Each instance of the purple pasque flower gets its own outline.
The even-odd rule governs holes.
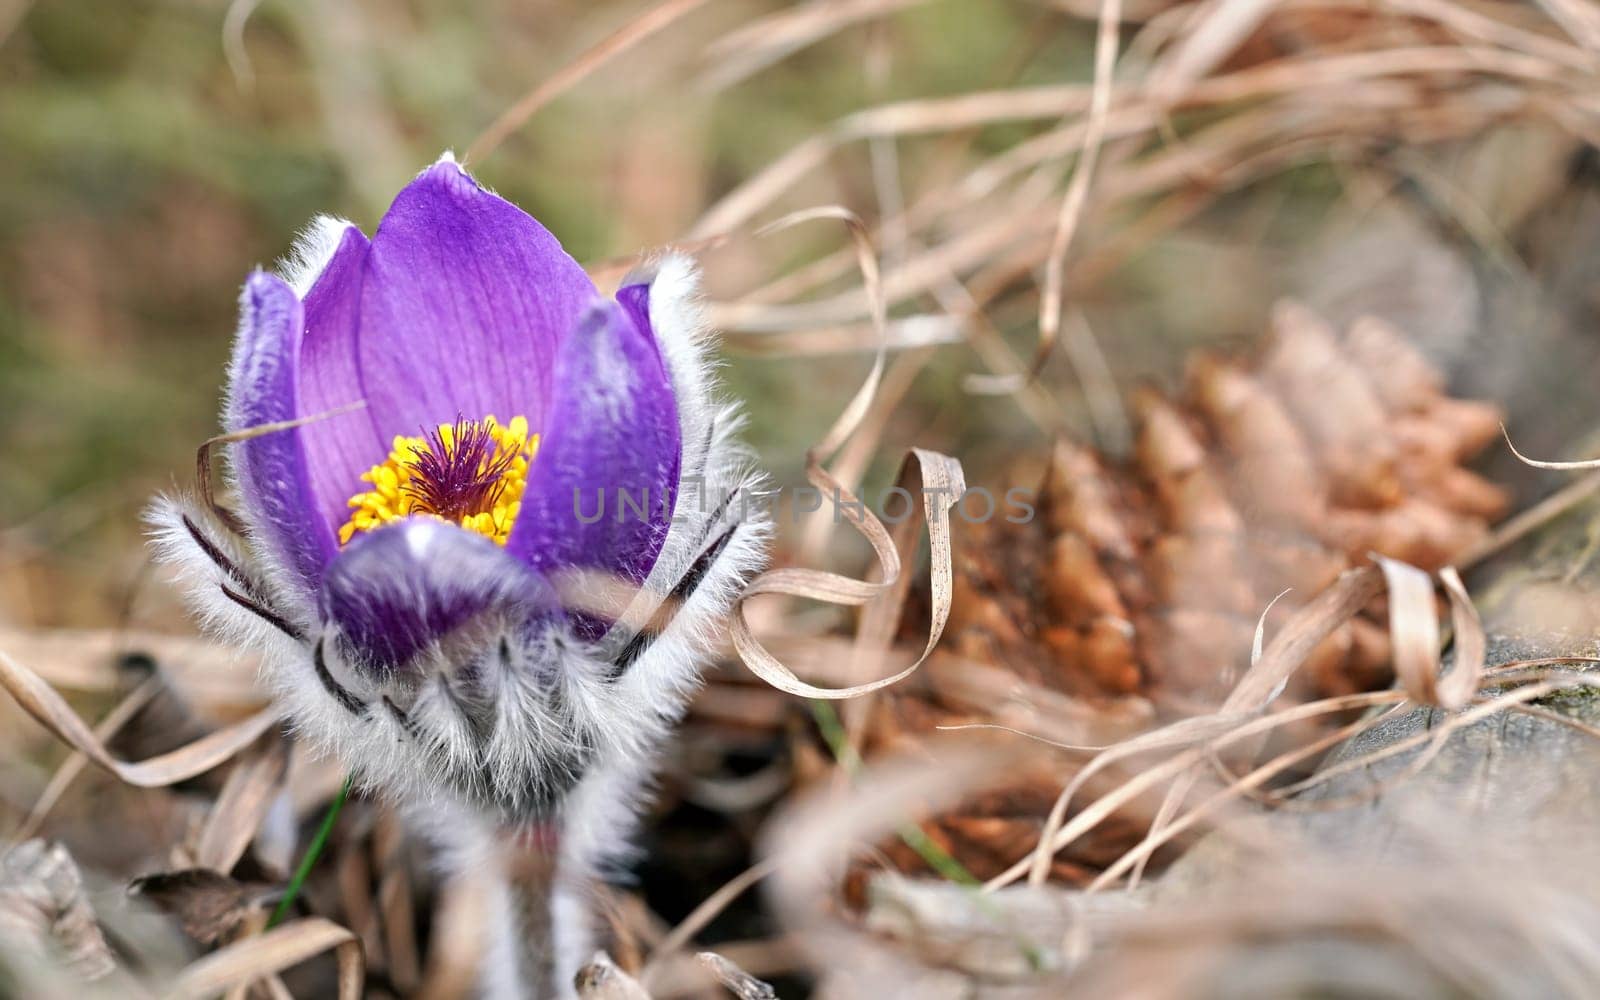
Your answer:
[[[744,504],[719,502],[753,483],[733,409],[715,402],[692,264],[673,255],[630,277],[610,300],[535,219],[482,187],[447,155],[402,189],[370,239],[355,225],[325,218],[314,225],[282,276],[259,270],[246,280],[223,421],[235,433],[229,463],[242,532],[195,500],[164,498],[151,513],[164,554],[187,570],[186,581],[212,624],[237,639],[265,647],[273,687],[303,736],[344,758],[369,786],[445,811],[457,825],[558,824],[562,856],[585,870],[622,840],[613,827],[633,810],[616,802],[648,772],[652,753],[696,682],[698,665],[740,583],[763,559],[767,525]],[[639,588],[626,614],[600,617],[577,608],[596,576]],[[249,430],[294,421],[299,425],[250,435]]]
[[[676,395],[646,310],[602,298],[584,271],[534,218],[482,189],[451,160],[433,165],[399,194],[370,241],[356,226],[343,227],[327,261],[302,295],[276,274],[257,272],[247,282],[225,418],[230,431],[313,416],[363,401],[366,407],[236,444],[235,469],[241,504],[254,533],[298,589],[344,630],[343,650],[355,663],[374,671],[404,670],[438,630],[417,620],[417,603],[378,602],[379,582],[329,571],[341,559],[374,545],[406,560],[411,549],[385,538],[417,533],[405,515],[428,514],[455,522],[498,514],[505,557],[502,575],[515,572],[514,561],[542,576],[568,568],[599,570],[642,584],[665,542],[680,474],[682,442]],[[517,424],[538,450],[514,484],[514,516],[503,475],[520,450],[486,429],[499,420]],[[601,502],[626,495],[635,503],[623,516],[592,517]],[[384,638],[365,642],[379,611],[389,620]],[[625,287],[623,301],[647,299],[647,285]],[[443,546],[479,545],[446,532]],[[371,481],[393,471],[392,485]]]

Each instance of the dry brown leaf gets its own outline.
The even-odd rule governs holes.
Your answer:
[[[81,751],[74,751],[59,767],[39,796],[14,838],[19,841],[26,840],[35,835],[44,819],[86,765],[87,759]],[[94,728],[93,736],[102,743],[111,739],[156,696],[163,686],[163,680],[158,676],[151,676],[128,693]]]
[[[186,934],[199,943],[211,944],[232,934],[250,914],[278,893],[276,887],[243,883],[215,870],[203,867],[150,874],[134,879],[128,886],[129,893],[146,900],[179,920]]]
[[[41,957],[58,948],[57,961],[63,960],[74,973],[92,981],[114,972],[117,963],[103,936],[74,861],[63,846],[33,839],[8,850],[0,860],[0,945],[15,958],[18,952],[32,952]]]
[[[277,723],[278,715],[274,709],[265,709],[238,723],[216,731],[177,750],[140,762],[122,762],[112,757],[101,742],[59,695],[34,673],[0,651],[0,682],[22,708],[53,733],[96,764],[130,784],[141,787],[164,787],[199,775],[233,757]]]
[[[244,854],[257,833],[270,808],[282,790],[289,763],[289,742],[276,734],[266,734],[259,745],[246,753],[230,773],[202,831],[196,851],[196,866],[224,873],[230,872]]]
[[[347,929],[321,917],[307,917],[235,942],[190,964],[176,978],[169,993],[170,997],[203,1000],[234,987],[244,985],[290,968],[302,962],[331,950],[335,951],[338,964],[338,995],[341,1000],[358,1000],[362,995],[364,976],[362,949],[358,938]]]

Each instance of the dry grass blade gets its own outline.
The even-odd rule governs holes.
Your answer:
[[[1447,566],[1440,571],[1439,577],[1449,600],[1454,641],[1454,659],[1450,672],[1441,679],[1437,667],[1427,675],[1434,701],[1424,704],[1435,704],[1447,710],[1465,705],[1478,690],[1483,676],[1487,655],[1487,636],[1480,616],[1455,568]]]
[[[1274,693],[1314,648],[1336,629],[1353,617],[1382,591],[1382,576],[1374,566],[1343,572],[1338,580],[1296,613],[1267,646],[1261,657],[1240,679],[1222,706],[1224,712],[1253,711],[1268,703]]]
[[[809,137],[727,193],[705,212],[690,231],[689,239],[705,239],[743,225],[766,208],[814,168],[824,163],[836,146],[852,140],[907,134],[942,132],[987,124],[1057,117],[1087,108],[1091,95],[1090,88],[1074,84],[1018,88],[1014,90],[978,92],[945,98],[929,98],[895,102],[855,112],[839,120],[828,133]],[[792,292],[796,277],[780,278],[766,292],[747,297],[749,301],[770,301],[780,289]],[[826,258],[811,267],[832,274],[839,262]],[[893,220],[897,226],[910,220]]]
[[[876,761],[857,772],[854,794],[843,799],[823,782],[788,806],[768,827],[771,841],[764,853],[775,867],[771,894],[797,945],[809,953],[819,968],[867,968],[878,963],[901,964],[905,959],[838,921],[834,890],[851,855],[862,845],[875,843],[902,826],[910,816],[949,808],[1023,759],[1015,750],[971,747],[966,741],[941,741],[924,746],[914,759],[906,757]]]
[[[489,900],[493,890],[492,877],[470,875],[450,881],[443,889],[443,897],[434,914],[427,965],[415,995],[440,1000],[455,1000],[472,996],[489,933],[485,923],[492,910]]]
[[[1581,72],[1592,72],[1596,65],[1596,58],[1556,38],[1518,27],[1476,12],[1467,7],[1439,0],[1384,0],[1384,6],[1396,11],[1430,19],[1464,38],[1522,51]]]
[[[1277,4],[1274,0],[1213,0],[1194,14],[1193,21],[1199,24],[1187,31],[1150,71],[1147,86],[1152,97],[1160,104],[1170,104],[1178,100],[1190,86],[1213,71],[1254,31]]]
[[[141,762],[132,763],[114,760],[103,744],[59,695],[36,675],[0,651],[0,683],[24,710],[58,737],[83,754],[91,761],[130,784],[142,787],[164,787],[208,771],[237,754],[278,722],[278,715],[273,709],[266,709],[238,723],[211,733],[181,748]]]
[[[851,438],[840,448],[833,460],[830,472],[834,479],[853,489],[861,483],[899,404],[910,390],[917,377],[927,366],[936,352],[930,349],[919,349],[900,355],[888,368],[873,399]],[[824,549],[830,526],[830,518],[815,517],[808,524],[800,546],[801,560],[809,560]]]
[[[1600,459],[1592,459],[1572,461],[1548,461],[1532,459],[1521,453],[1512,441],[1506,428],[1502,425],[1502,432],[1508,447],[1516,458],[1523,463],[1532,467],[1549,470],[1566,471],[1588,470],[1600,468]]]
[[[701,79],[702,87],[714,91],[727,88],[794,53],[853,24],[889,15],[905,8],[929,2],[925,0],[831,0],[831,2],[802,4],[751,21],[717,40],[707,50],[707,58],[718,61]]]
[[[0,649],[8,650],[14,658],[34,665],[39,677],[54,687],[77,692],[118,693],[127,682],[122,665],[130,655],[154,661],[169,684],[184,694],[185,700],[228,712],[255,709],[268,699],[258,683],[255,655],[198,638],[122,629],[21,629],[0,627]]]
[[[1469,568],[1503,551],[1541,527],[1571,510],[1600,490],[1600,471],[1577,480],[1524,511],[1505,521],[1480,543],[1462,554],[1456,562],[1460,567]]]
[[[1040,884],[1047,877],[1050,858],[1071,839],[1063,825],[1067,804],[1089,777],[1116,761],[1150,749],[1213,739],[1234,744],[1260,720],[1252,714],[1265,708],[1312,648],[1376,597],[1382,583],[1388,586],[1396,671],[1405,685],[1407,696],[1421,704],[1460,707],[1476,692],[1482,673],[1486,645],[1482,625],[1457,575],[1448,568],[1443,574],[1460,643],[1457,664],[1442,684],[1439,680],[1439,633],[1434,611],[1432,582],[1426,574],[1405,564],[1378,557],[1379,567],[1349,571],[1290,620],[1268,648],[1261,652],[1259,623],[1250,667],[1217,714],[1184,721],[1130,741],[1098,756],[1064,789],[1051,812],[1028,870],[1031,883]],[[1167,823],[1194,786],[1186,766],[1172,770],[1175,784],[1164,799],[1145,845],[1163,844],[1196,820],[1190,820],[1168,827]],[[1229,787],[1235,794],[1258,785],[1241,778]],[[1191,764],[1199,763],[1203,756],[1192,751],[1181,756]],[[1154,849],[1154,845],[1128,864],[1137,866]],[[1313,703],[1317,711],[1326,711],[1325,703]],[[1280,767],[1259,779],[1279,773]],[[1283,713],[1265,719],[1282,719]]]
[[[1441,684],[1440,679],[1440,634],[1436,616],[1432,580],[1425,572],[1406,564],[1380,556],[1375,558],[1384,575],[1388,589],[1390,634],[1396,676],[1410,697],[1419,704],[1454,710],[1466,704],[1478,688],[1485,658],[1485,639],[1482,626],[1459,578],[1451,568],[1441,573],[1449,599],[1458,646],[1455,667]]]
[[[726,325],[714,320],[714,324],[723,329],[722,342],[730,352],[748,356],[793,358],[858,353],[875,348],[864,335],[860,325],[826,327],[796,331],[746,332],[726,329]],[[964,339],[964,325],[960,317],[944,314],[925,313],[894,318],[888,322],[886,347],[890,350],[903,350],[959,343]]]
[[[267,734],[259,746],[246,754],[229,775],[201,833],[196,853],[197,866],[225,873],[231,871],[243,855],[282,789],[288,768],[290,744],[276,734]]]
[[[1539,5],[1578,42],[1591,52],[1600,52],[1600,12],[1581,0],[1540,0]]]
[[[1147,790],[1170,778],[1175,781],[1142,842],[1099,876],[1090,888],[1100,888],[1127,871],[1138,872],[1153,852],[1224,805],[1244,795],[1255,795],[1262,784],[1301,760],[1308,759],[1375,725],[1380,718],[1365,718],[1286,753],[1244,775],[1232,777],[1225,787],[1176,821],[1168,823],[1197,781],[1191,769],[1209,756],[1222,769],[1217,753],[1225,746],[1241,744],[1253,750],[1268,731],[1295,720],[1361,706],[1414,704],[1452,711],[1468,704],[1483,684],[1487,642],[1483,626],[1458,574],[1449,566],[1439,574],[1450,603],[1456,642],[1454,667],[1441,677],[1440,639],[1431,580],[1426,573],[1398,561],[1375,557],[1379,566],[1349,572],[1292,619],[1265,652],[1261,651],[1259,624],[1251,668],[1217,714],[1182,721],[1125,742],[1097,756],[1076,775],[1057,800],[1034,852],[985,887],[997,888],[1027,873],[1031,883],[1042,883],[1053,855]],[[1258,715],[1312,646],[1376,596],[1378,582],[1387,584],[1395,668],[1403,690],[1326,699],[1268,715]],[[1533,700],[1559,689],[1563,683],[1592,687],[1596,680],[1575,675],[1573,679],[1532,684],[1450,717],[1419,736],[1397,742],[1373,755],[1319,772],[1317,782],[1428,742],[1428,749],[1394,782],[1419,772],[1434,758],[1451,732],[1497,711]],[[1064,826],[1067,804],[1091,776],[1119,760],[1168,745],[1191,747],[1133,778],[1091,804]],[[1292,789],[1301,792],[1311,783],[1302,781]]]
[[[175,998],[207,998],[287,969],[330,950],[335,950],[338,963],[338,995],[341,1000],[360,1000],[365,978],[360,940],[349,930],[323,918],[308,917],[238,941],[198,960],[184,969],[173,984],[169,995]]]
[[[820,442],[808,451],[808,462],[822,463],[830,459],[855,432],[868,412],[882,379],[887,352],[887,305],[884,297],[878,261],[867,226],[856,214],[840,206],[821,206],[789,214],[758,229],[756,236],[766,236],[812,221],[833,219],[847,226],[870,305],[870,314],[878,342],[873,365],[867,377]]]
[[[245,28],[250,18],[260,4],[260,0],[230,0],[224,16],[221,32],[222,48],[225,60],[240,92],[248,95],[253,93],[255,88],[255,72],[245,42]]]
[[[1260,650],[1261,629],[1258,622],[1252,665],[1216,715],[1186,720],[1128,741],[1101,754],[1080,771],[1058,797],[1026,869],[1031,883],[1041,884],[1048,875],[1050,858],[1080,833],[1068,833],[1088,815],[1099,814],[1081,829],[1085,831],[1111,812],[1102,808],[1109,799],[1119,806],[1133,799],[1121,793],[1137,781],[1096,803],[1064,828],[1067,805],[1088,779],[1115,762],[1149,750],[1216,739],[1218,744],[1238,742],[1248,731],[1264,732],[1253,713],[1265,708],[1314,646],[1354,615],[1378,593],[1380,581],[1389,587],[1392,637],[1398,675],[1402,678],[1408,696],[1419,703],[1454,708],[1466,703],[1480,683],[1485,655],[1484,630],[1457,574],[1449,568],[1442,573],[1459,639],[1457,667],[1440,684],[1439,633],[1434,611],[1432,582],[1425,573],[1399,562],[1378,557],[1379,567],[1350,571],[1294,616],[1264,652]],[[1146,844],[1164,843],[1191,823],[1167,829],[1165,824],[1194,785],[1184,773],[1203,756],[1191,750],[1178,757],[1187,763],[1173,769],[1171,759],[1158,769],[1177,779],[1161,806]],[[1023,862],[989,885],[1004,885],[1022,872]],[[1238,791],[1256,787],[1242,779],[1231,788]],[[1315,712],[1327,711],[1326,703],[1311,703]],[[1283,712],[1264,720],[1284,719]],[[1149,856],[1147,851],[1129,865]]]
[[[466,162],[477,163],[486,158],[545,105],[570,89],[602,65],[667,27],[704,4],[707,0],[664,0],[606,37],[530,91],[504,112],[470,143],[463,158]]]
[[[1296,764],[1319,755],[1351,738],[1371,725],[1370,720],[1362,719],[1338,728],[1302,746],[1286,752],[1233,781],[1171,823],[1151,830],[1141,841],[1095,878],[1088,887],[1088,891],[1097,891],[1105,888],[1137,865],[1146,861],[1159,848],[1219,810],[1223,806],[1238,800]]]
[[[1156,836],[1164,829],[1178,811],[1198,780],[1198,775],[1192,772],[1177,779],[1164,798],[1152,822],[1149,836]],[[1266,621],[1271,609],[1291,590],[1285,589],[1271,599],[1259,617],[1252,639],[1250,662],[1252,668],[1258,664],[1263,656]],[[1140,858],[1130,871],[1129,889],[1137,887],[1143,874],[1147,856]],[[1288,684],[1286,679],[1269,695],[1268,704],[1276,700]],[[1037,866],[1033,875],[1039,874]]]
[[[1036,849],[1031,854],[1027,869],[1030,884],[1041,884],[1047,879],[1055,850],[1048,846],[1065,821],[1068,806],[1090,779],[1122,760],[1159,750],[1195,745],[1231,733],[1247,716],[1240,714],[1219,714],[1186,719],[1121,742],[1100,752],[1079,771],[1058,796],[1047,817]],[[987,887],[995,889],[1006,882],[996,882]]]
[[[70,785],[82,773],[88,758],[80,751],[75,750],[55,772],[12,839],[18,842],[28,840],[36,834],[42,822]],[[162,688],[163,680],[158,676],[151,676],[139,684],[96,725],[93,731],[94,738],[103,743],[112,738],[148,704]]]
[[[303,417],[253,426],[211,437],[200,444],[196,452],[196,485],[204,504],[225,525],[236,534],[245,534],[244,527],[235,514],[216,500],[213,486],[212,463],[212,451],[219,445],[241,442],[297,428],[363,409],[368,405],[364,399]]]
[[[757,979],[723,956],[713,952],[700,952],[696,957],[700,964],[707,969],[739,1000],[776,1000],[777,995],[772,986]]]
[[[1128,409],[1117,386],[1111,367],[1082,311],[1074,309],[1068,316],[1061,346],[1081,389],[1095,435],[1095,443],[1104,453],[1124,454],[1132,444],[1133,432],[1128,416]]]
[[[1588,675],[1559,672],[1549,672],[1529,678],[1532,682],[1446,718],[1427,730],[1391,743],[1369,754],[1325,767],[1310,777],[1274,792],[1274,797],[1281,804],[1296,801],[1286,797],[1329,782],[1343,775],[1360,770],[1418,747],[1426,747],[1405,768],[1369,785],[1357,794],[1341,798],[1316,800],[1309,808],[1321,811],[1343,809],[1363,804],[1412,779],[1426,768],[1444,747],[1451,735],[1463,728],[1483,719],[1567,689],[1594,689],[1600,686],[1600,678]]]
[[[810,468],[813,483],[828,492],[840,489],[841,509],[872,545],[878,561],[881,582],[869,582],[821,570],[781,569],[766,572],[751,582],[736,607],[729,627],[735,650],[750,669],[773,686],[797,696],[830,699],[850,698],[887,687],[911,675],[926,659],[941,638],[954,595],[949,513],[966,489],[963,474],[958,461],[935,452],[913,449],[895,482],[902,491],[918,485],[923,495],[931,555],[932,618],[925,648],[912,664],[890,676],[841,688],[823,688],[805,682],[761,645],[751,630],[743,608],[746,601],[763,593],[796,596],[847,606],[862,606],[884,597],[888,608],[910,583],[904,569],[921,537],[916,517],[903,519],[891,536],[879,519],[817,465]],[[873,621],[881,623],[888,615],[880,611]]]
[[[1121,0],[1102,0],[1095,51],[1094,83],[1087,127],[1084,132],[1083,146],[1061,205],[1045,268],[1045,283],[1040,302],[1039,323],[1040,337],[1025,377],[1030,382],[1038,377],[1049,357],[1059,336],[1062,320],[1066,258],[1080,223],[1103,143],[1112,99],[1114,69],[1117,56],[1117,33],[1121,16]],[[974,388],[973,380],[968,379],[969,389]],[[1012,385],[1008,391],[1014,391],[1018,386]]]
[[[855,214],[832,205],[793,213],[762,228],[757,235],[765,235],[813,220],[832,219],[845,223],[851,233],[879,345],[868,376],[819,443],[806,452],[806,477],[826,496],[833,497],[837,510],[870,542],[877,560],[878,580],[863,580],[819,570],[784,568],[768,571],[750,582],[733,611],[730,632],[736,652],[752,671],[780,690],[803,697],[841,699],[890,686],[914,672],[937,644],[949,615],[953,589],[950,513],[966,489],[961,463],[937,452],[914,448],[904,460],[895,485],[909,497],[922,496],[932,563],[932,621],[923,653],[912,665],[889,677],[837,689],[823,688],[807,683],[767,650],[752,633],[743,607],[749,599],[765,594],[795,596],[846,606],[877,604],[863,616],[863,627],[878,635],[891,627],[910,582],[904,570],[921,539],[916,517],[903,518],[892,532],[824,465],[859,429],[871,409],[883,377],[886,353],[886,311],[876,255],[864,224]]]
[[[1185,720],[1129,742],[1143,741],[1145,749],[1158,749],[1165,746],[1203,743],[1143,770],[1117,788],[1094,801],[1056,831],[1052,838],[984,885],[985,891],[997,890],[1031,873],[1037,851],[1059,852],[1137,798],[1229,746],[1257,738],[1282,726],[1349,708],[1390,703],[1405,699],[1402,692],[1376,692],[1308,703],[1267,715],[1252,714],[1233,718],[1214,716]],[[1108,753],[1130,756],[1125,746],[1120,745]],[[1069,790],[1074,792],[1083,784],[1082,771]],[[1104,770],[1097,757],[1089,766]]]
[[[640,977],[645,984],[649,985],[665,963],[684,947],[737,897],[777,869],[778,859],[770,857],[760,861],[726,883],[700,904],[657,945]]]

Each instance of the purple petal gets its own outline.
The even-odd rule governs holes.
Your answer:
[[[464,417],[476,419],[492,414],[503,420],[525,414],[535,432],[551,395],[551,367],[562,339],[597,295],[590,279],[547,230],[520,209],[484,190],[453,162],[443,161],[428,169],[398,195],[373,238],[361,303],[358,358],[372,422],[384,439]]]
[[[334,536],[325,520],[315,515],[306,457],[299,434],[292,430],[264,434],[235,444],[233,453],[241,500],[247,520],[269,548],[309,588],[314,588],[325,563],[335,550]],[[247,279],[241,299],[241,325],[231,364],[225,422],[230,432],[291,419],[300,415],[296,374],[304,311],[292,289],[278,277],[258,270]]]
[[[323,613],[340,631],[340,652],[356,666],[384,676],[403,669],[430,646],[457,638],[478,646],[547,612],[554,604],[544,580],[487,538],[434,519],[412,518],[357,537],[328,568],[323,591]]]
[[[365,398],[356,355],[356,338],[361,312],[361,292],[370,244],[360,230],[351,225],[304,300],[305,330],[300,350],[299,391],[301,417],[348,406]],[[348,519],[347,499],[363,488],[359,477],[387,454],[390,437],[381,436],[368,412],[358,410],[310,423],[299,429],[308,465],[312,503],[331,534]]]
[[[650,286],[647,282],[620,287],[614,297],[638,328],[651,332],[652,342],[654,339],[653,326],[650,319],[649,304]]]
[[[545,412],[544,429],[519,514],[508,543],[508,550],[546,575],[565,567],[599,570],[642,583],[656,560],[669,526],[678,483],[681,446],[675,397],[646,316],[641,324],[626,306],[600,301],[594,304],[567,339],[555,364],[553,398]]]

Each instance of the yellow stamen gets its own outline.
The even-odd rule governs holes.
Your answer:
[[[505,545],[521,505],[529,467],[538,447],[539,435],[529,435],[526,417],[516,416],[503,426],[491,415],[482,420],[439,425],[434,436],[395,436],[388,458],[359,477],[372,488],[354,495],[347,502],[353,513],[339,531],[339,543],[345,545],[356,535],[409,516],[425,515],[450,521]]]

